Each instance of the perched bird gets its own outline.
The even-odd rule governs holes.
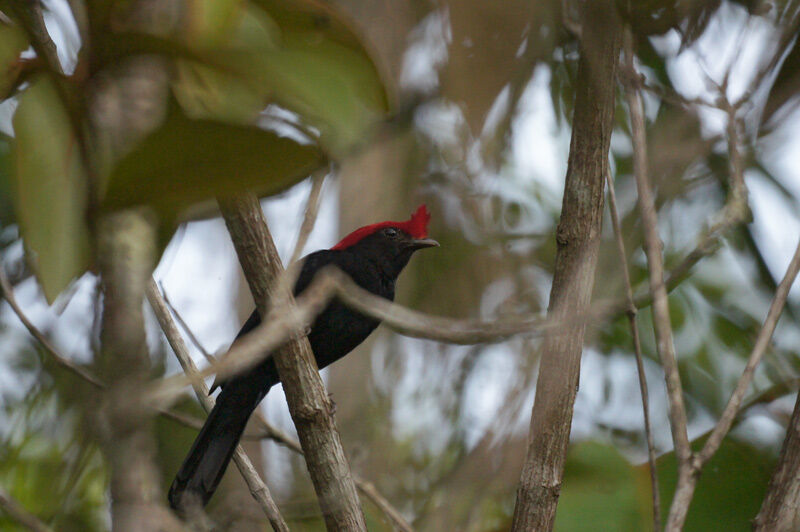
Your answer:
[[[239,441],[251,414],[270,389],[280,381],[274,361],[271,357],[255,367],[224,382],[216,403],[171,485],[168,496],[172,508],[181,509],[188,501],[205,506],[217,487]],[[390,300],[394,298],[396,280],[415,250],[440,245],[434,240],[427,238],[427,227],[430,217],[425,205],[421,205],[407,222],[384,222],[365,226],[351,233],[330,249],[317,251],[305,257],[294,290],[295,295],[300,294],[311,282],[318,271],[328,265],[335,265],[362,287],[372,293]],[[308,337],[317,365],[321,369],[341,358],[365,340],[378,325],[379,321],[352,310],[335,298],[318,316],[312,325]],[[238,334],[237,339],[257,327],[262,319],[255,309]]]

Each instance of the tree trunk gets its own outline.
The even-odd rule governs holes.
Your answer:
[[[604,176],[608,169],[608,153],[615,106],[615,78],[620,46],[620,28],[613,0],[585,2],[572,134],[561,217],[556,237],[558,247],[549,310],[549,318],[566,319],[582,314],[588,310],[592,292],[602,223]],[[543,344],[527,453],[518,488],[512,531],[551,530],[555,519],[571,425],[575,397],[577,390],[585,325],[572,322],[545,337]]]
[[[768,491],[758,514],[753,523],[753,530],[757,532],[789,532],[800,530],[800,393],[797,399],[777,465],[769,484]]]
[[[143,313],[144,286],[150,277],[155,257],[155,232],[152,224],[140,212],[128,211],[107,216],[99,227],[98,256],[103,288],[103,325],[101,333],[101,352],[99,361],[108,386],[99,409],[99,426],[103,451],[110,466],[111,476],[111,505],[112,529],[116,531],[164,531],[181,529],[178,520],[165,508],[160,476],[155,464],[155,442],[152,429],[151,413],[139,399],[141,390],[145,388],[150,378],[150,358],[146,343]]]

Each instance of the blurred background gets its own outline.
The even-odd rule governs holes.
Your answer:
[[[547,310],[567,156],[578,50],[572,1],[407,0],[403,2],[339,0],[332,3],[365,41],[396,111],[380,130],[342,151],[324,177],[318,218],[303,253],[332,246],[347,232],[374,221],[404,219],[423,201],[433,214],[429,233],[442,247],[416,256],[399,281],[397,302],[439,316],[494,319]],[[667,270],[692,250],[725,202],[729,175],[728,115],[715,105],[721,95],[736,103],[753,220],[727,231],[718,249],[700,262],[669,298],[693,441],[702,440],[726,404],[800,235],[800,56],[797,42],[800,2],[792,1],[650,1],[619,5],[637,35],[637,66],[650,88],[644,92],[651,175],[655,187]],[[535,389],[539,339],[522,335],[493,345],[456,346],[405,338],[382,327],[352,354],[323,372],[352,469],[377,487],[418,530],[504,530],[510,526]],[[108,470],[85,424],[86,384],[52,363],[5,303],[0,303],[0,486],[59,531],[108,529]],[[619,314],[588,330],[556,530],[649,530],[652,513],[640,393],[627,319]],[[732,432],[701,477],[686,530],[747,530],[761,503],[800,384],[800,289],[795,288]],[[207,352],[223,354],[253,306],[225,226],[219,218],[205,216],[178,226],[154,273],[168,299]],[[24,256],[24,246],[6,194],[0,188],[0,257],[25,312],[67,358],[90,364],[97,342],[98,279],[87,272],[49,306]],[[247,442],[292,529],[324,529],[302,458],[269,440]],[[635,290],[647,290],[646,268],[633,178],[628,112],[620,92],[610,155]],[[668,507],[676,477],[663,375],[656,353],[649,308],[639,313],[662,499]],[[311,186],[308,178],[262,203],[283,261],[292,255]],[[259,529],[260,513],[233,467],[208,511],[226,529]],[[65,72],[74,70],[82,41],[66,0],[47,0],[44,15]],[[166,488],[197,431],[159,417],[159,458]],[[594,300],[623,296],[621,270],[607,213]],[[173,374],[181,371],[148,309],[148,342],[159,372]],[[289,106],[272,103],[261,114],[261,125],[290,136],[303,121]],[[185,25],[214,15],[217,4],[234,4],[235,17],[254,9],[246,2],[186,1]],[[276,387],[260,406],[269,421],[293,434],[282,390]],[[0,130],[12,137],[17,97],[0,104]],[[391,530],[377,509],[364,502],[370,529]],[[179,408],[199,418],[202,411],[188,391]],[[245,96],[232,91],[219,96],[235,109]],[[0,513],[0,529],[15,530],[15,524]],[[197,364],[206,363],[199,347],[191,345]],[[4,171],[8,172],[9,149],[3,144]]]

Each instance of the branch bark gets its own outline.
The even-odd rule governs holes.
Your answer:
[[[333,406],[326,393],[307,339],[295,339],[274,353],[275,362],[286,394],[288,406],[297,430],[308,468],[328,530],[366,530],[365,518],[359,502],[356,490],[334,421]],[[219,200],[221,210],[258,309],[262,316],[267,316],[269,305],[294,304],[291,292],[276,283],[283,268],[257,198],[251,194],[239,198]]]
[[[643,109],[640,93],[637,86],[629,84],[625,92],[629,110],[634,151],[634,172],[637,185],[639,208],[642,222],[649,275],[650,290],[653,300],[653,316],[657,350],[664,370],[668,394],[670,426],[678,465],[678,483],[666,526],[666,530],[681,530],[687,513],[679,511],[682,507],[687,509],[692,497],[695,483],[691,465],[692,453],[688,437],[686,411],[683,399],[683,394],[673,341],[662,255],[662,246],[658,231],[658,222],[653,195],[648,177],[646,136]],[[627,72],[632,79],[634,74],[632,32],[626,28],[625,35],[625,63]]]
[[[561,217],[556,236],[558,247],[548,316],[557,320],[585,313],[589,306],[593,287],[602,220],[604,179],[608,169],[608,155],[615,105],[615,84],[619,50],[619,24],[613,0],[601,0],[584,3],[583,25],[572,135]],[[543,344],[527,453],[518,488],[512,531],[553,529],[569,437],[575,396],[577,391],[585,323],[574,323],[546,336]]]
[[[102,448],[111,470],[111,503],[112,529],[120,531],[155,531],[178,530],[182,528],[176,518],[165,507],[158,470],[155,464],[155,442],[152,430],[151,413],[142,400],[140,394],[150,375],[150,359],[145,338],[143,303],[145,284],[151,273],[155,256],[155,232],[153,226],[140,212],[127,211],[107,216],[100,222],[98,242],[98,259],[104,295],[101,337],[101,351],[98,362],[108,384],[97,416]]]
[[[753,523],[753,532],[792,532],[800,529],[800,395],[799,393],[775,471],[770,481],[767,493],[760,510]]]

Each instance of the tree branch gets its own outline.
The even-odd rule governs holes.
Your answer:
[[[97,426],[101,436],[101,446],[111,471],[111,512],[113,529],[123,531],[182,530],[176,517],[165,507],[158,470],[155,464],[155,443],[152,431],[150,413],[143,402],[141,393],[150,375],[150,360],[145,337],[143,306],[145,286],[152,270],[155,254],[155,230],[147,218],[140,212],[133,210],[106,215],[101,221],[98,231],[97,253],[104,295],[100,353],[95,362],[103,372],[109,385],[103,395],[102,404],[97,409]]]
[[[274,358],[306,459],[308,469],[328,530],[366,530],[365,519],[335,424],[332,405],[325,390],[307,339],[299,338],[274,352]],[[268,316],[269,305],[294,307],[294,299],[289,288],[276,283],[283,269],[258,201],[254,195],[246,195],[236,199],[219,199],[221,210],[258,309],[262,316]]]
[[[800,269],[800,241],[792,259],[782,280],[777,289],[765,320],[759,332],[745,368],[721,416],[697,457],[695,467],[699,468],[706,464],[718,449],[729,430],[740,409],[742,402],[752,380],[755,370],[765,353],[782,312],[792,285]]]
[[[766,496],[763,501],[760,510],[753,523],[753,532],[795,532],[800,526],[800,394],[798,394],[794,409],[780,454],[776,468],[770,480]]]
[[[487,342],[497,342],[516,334],[538,334],[570,327],[582,326],[601,315],[611,306],[599,305],[597,309],[560,319],[523,316],[517,319],[489,321],[452,319],[429,315],[412,310],[374,295],[355,284],[347,275],[332,266],[319,272],[306,290],[298,296],[295,307],[275,306],[259,326],[235,343],[228,352],[192,376],[182,375],[165,378],[150,390],[148,402],[153,405],[160,405],[177,397],[184,387],[215,374],[221,379],[240,372],[272,356],[271,352],[306,330],[333,297],[337,297],[349,306],[362,313],[383,321],[389,328],[408,336],[464,345]],[[292,277],[288,272],[283,277]]]
[[[280,532],[289,530],[266,485],[254,467],[240,444],[236,449],[233,459],[248,487],[253,498],[258,502],[268,519],[273,529]],[[165,301],[151,277],[146,287],[146,295],[161,327],[174,353],[185,373],[190,374],[195,374],[197,369],[179,332],[171,317]],[[214,399],[209,396],[209,391],[203,380],[193,385],[196,396],[206,412],[210,412],[214,406]]]
[[[293,264],[298,260],[307,242],[309,236],[314,227],[317,218],[320,202],[321,193],[326,175],[330,169],[326,168],[312,175],[312,187],[308,197],[304,214],[304,218],[295,245],[294,249],[288,264]]]
[[[639,196],[639,206],[643,228],[651,292],[653,299],[653,317],[658,351],[664,370],[668,394],[670,423],[678,466],[678,483],[666,526],[668,531],[681,530],[693,492],[694,484],[691,465],[692,453],[688,438],[686,409],[683,400],[683,392],[673,343],[662,257],[662,246],[658,232],[658,220],[648,176],[646,136],[643,109],[638,87],[628,84],[625,91],[631,122],[631,133],[634,149],[634,170]],[[630,80],[635,78],[633,59],[633,38],[630,28],[625,28],[625,66]]]
[[[556,236],[558,246],[548,316],[557,321],[587,312],[592,294],[602,222],[604,179],[608,166],[608,157],[615,105],[615,85],[619,48],[619,22],[614,2],[610,0],[583,3],[582,24],[581,47],[577,80],[572,134],[561,216]],[[585,324],[575,322],[547,335],[541,349],[541,357],[526,458],[519,482],[512,531],[550,531],[554,524],[570,431],[575,397],[578,385]]]
[[[654,532],[658,532],[661,528],[661,520],[660,497],[657,474],[655,446],[650,422],[648,386],[644,369],[641,345],[636,318],[638,312],[634,300],[628,264],[617,207],[614,185],[610,172],[606,174],[609,193],[609,208],[619,256],[622,269],[628,305],[627,315],[631,332],[641,393],[645,430],[648,452],[648,458],[653,508],[653,518]]]

